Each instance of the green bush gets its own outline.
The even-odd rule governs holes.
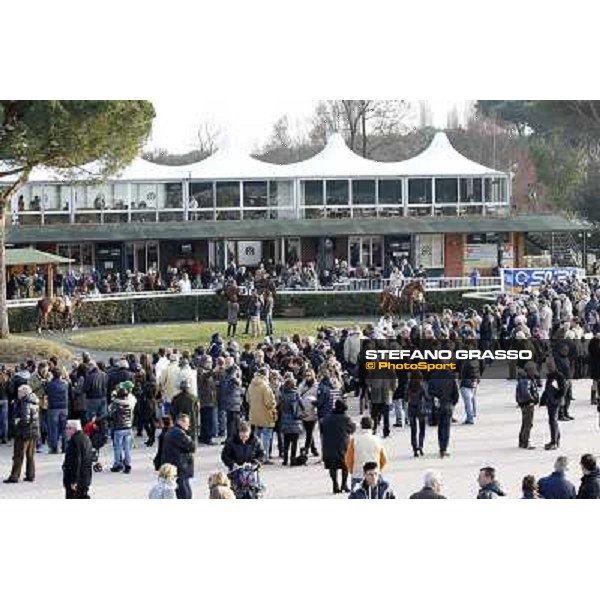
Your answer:
[[[94,327],[146,323],[205,320],[221,320],[226,318],[227,309],[225,299],[215,294],[196,296],[181,296],[177,295],[129,300],[110,300],[102,302],[85,302],[79,309],[76,315],[76,322],[79,327]],[[280,317],[286,308],[298,308],[304,311],[304,317],[368,316],[375,317],[380,316],[379,301],[379,292],[357,292],[293,294],[278,293],[275,300],[275,317]],[[37,314],[35,307],[10,307],[9,312],[9,320],[11,331],[17,333],[36,330]],[[427,295],[427,311],[439,312],[444,308],[458,309],[465,305],[462,299],[462,292],[455,291],[434,292]]]

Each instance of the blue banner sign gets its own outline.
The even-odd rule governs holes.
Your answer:
[[[525,288],[533,288],[541,286],[546,282],[560,280],[573,277],[582,278],[586,276],[584,270],[574,267],[553,267],[549,268],[508,268],[502,270],[502,281],[503,291],[519,291]]]

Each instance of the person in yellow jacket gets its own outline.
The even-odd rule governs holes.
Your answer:
[[[271,445],[273,433],[277,417],[277,406],[274,393],[269,383],[268,375],[268,371],[266,367],[261,367],[256,373],[251,382],[248,389],[247,396],[249,408],[249,422],[255,429],[255,435],[262,443],[267,458],[262,464],[271,464]]]
[[[388,461],[384,445],[382,439],[373,433],[373,421],[371,417],[367,416],[361,418],[360,429],[351,439],[346,452],[345,461],[348,471],[351,475],[351,485],[352,489],[363,481],[363,468],[366,463],[372,462],[377,464],[380,471],[384,468]]]

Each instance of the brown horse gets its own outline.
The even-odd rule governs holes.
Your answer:
[[[423,280],[412,280],[405,285],[399,295],[397,290],[389,288],[384,289],[380,297],[380,306],[382,313],[400,317],[406,310],[411,317],[422,316],[425,303],[425,286]]]
[[[53,298],[44,297],[39,300],[37,304],[37,331],[40,336],[43,330],[49,330],[49,320],[58,329],[64,333],[67,327],[73,329],[76,323],[74,317],[76,311],[82,303],[82,300],[78,297],[71,299],[69,304],[63,297],[58,296]]]

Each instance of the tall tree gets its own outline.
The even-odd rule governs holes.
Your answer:
[[[359,151],[365,157],[369,156],[370,146],[370,138],[374,136],[387,136],[399,133],[405,129],[405,120],[409,110],[409,105],[406,101],[398,100],[331,100],[318,103],[312,122],[311,140],[323,146],[331,134],[337,131],[344,136],[349,147],[354,151]]]
[[[0,101],[0,185],[3,179],[8,183],[0,189],[0,339],[9,336],[9,329],[6,299],[5,231],[6,227],[6,210],[13,195],[26,184],[32,170],[39,166],[72,170],[97,160],[97,174],[102,177],[117,172],[131,162],[139,153],[142,146],[149,136],[155,112],[152,103],[145,101],[39,101],[16,100],[12,101]]]
[[[205,157],[212,154],[218,150],[219,139],[222,135],[222,131],[220,127],[209,121],[201,123],[197,131],[198,151]]]

